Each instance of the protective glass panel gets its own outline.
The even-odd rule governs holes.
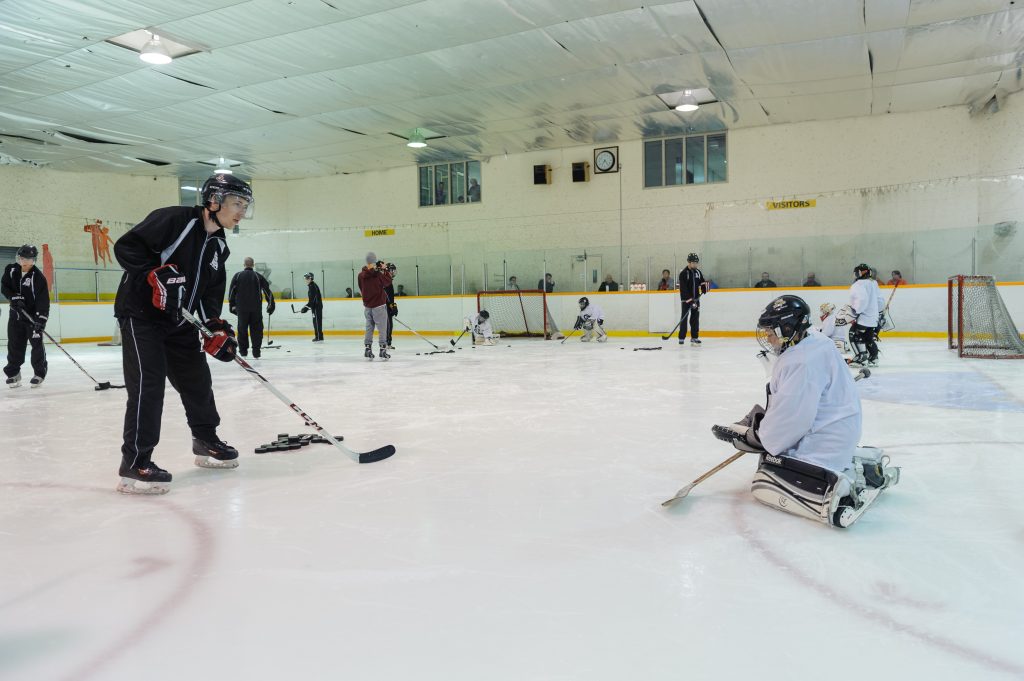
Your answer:
[[[703,136],[691,137],[686,139],[686,184],[701,184],[705,182],[704,161],[704,144],[705,140]]]
[[[726,134],[719,134],[707,136],[707,182],[723,182],[727,180]]]
[[[466,174],[465,163],[450,163],[452,203],[466,203]]]
[[[419,168],[419,206],[428,206],[433,205],[433,167],[428,166]]]
[[[439,165],[435,167],[434,205],[444,205],[448,203],[449,199],[449,188],[450,190],[448,165]]]
[[[664,141],[664,152],[665,184],[666,186],[683,184],[683,171],[684,167],[683,154],[683,139],[668,139]]]
[[[482,186],[481,167],[479,161],[470,161],[466,163],[468,180],[467,197],[467,202],[477,202],[481,201],[482,196]]]
[[[663,185],[662,160],[662,140],[644,142],[644,187],[658,187]]]

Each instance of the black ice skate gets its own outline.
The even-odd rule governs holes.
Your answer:
[[[215,437],[208,441],[193,437],[193,452],[195,456],[195,465],[208,468],[236,468],[238,464],[238,450]]]
[[[132,467],[122,461],[119,471],[121,480],[117,487],[118,492],[126,494],[163,494],[169,491],[169,487],[173,476],[167,471],[150,462],[142,466]]]
[[[18,388],[21,384],[21,376],[20,372],[14,376],[6,378],[6,385],[10,388]]]
[[[37,388],[41,386],[45,379],[45,377],[38,376],[34,376],[30,381],[30,386],[33,388]]]
[[[695,338],[691,340],[691,344],[694,345],[698,346],[702,344],[702,342],[698,339]]]
[[[374,360],[374,355],[372,351],[372,345],[366,345],[365,348],[364,357],[369,360]]]
[[[382,345],[379,350],[379,356],[382,360],[386,360],[390,359],[390,355],[387,351],[387,347]]]

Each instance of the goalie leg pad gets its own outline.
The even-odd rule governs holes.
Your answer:
[[[853,500],[850,494],[851,485],[847,478],[827,469],[790,457],[767,454],[762,455],[751,486],[752,495],[761,503],[786,512],[832,526],[837,524],[845,510],[853,507]]]

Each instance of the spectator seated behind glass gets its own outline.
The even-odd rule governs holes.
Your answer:
[[[761,280],[754,284],[754,288],[776,288],[777,286],[775,282],[771,280],[768,272],[762,272]]]
[[[618,291],[619,289],[619,284],[613,280],[612,275],[608,274],[602,283],[599,288],[599,292]]]
[[[537,288],[543,290],[548,293],[553,292],[555,287],[555,283],[551,274],[546,272],[544,279],[538,281]]]
[[[805,287],[814,287],[821,286],[821,283],[817,280],[814,272],[809,272],[802,286]]]
[[[662,291],[671,290],[675,290],[675,284],[671,276],[671,271],[665,268],[662,272],[662,276],[658,283],[657,290]]]
[[[436,188],[435,195],[435,204],[443,204],[447,203],[447,194],[445,185],[445,181],[439,181]]]
[[[467,194],[468,194],[468,202],[479,202],[481,199],[481,188],[478,182],[475,178],[471,178]]]
[[[346,287],[345,292],[346,290],[346,298],[352,298],[354,297],[352,288]]]
[[[894,286],[897,285],[903,285],[908,283],[902,276],[900,270],[893,270],[891,273],[891,277],[886,283],[886,285]]]
[[[395,295],[400,297],[403,296],[407,296],[407,294],[404,290],[404,285],[399,284],[396,291]]]
[[[506,290],[521,290],[517,282],[517,276],[510,276],[508,280],[508,284],[507,285]]]

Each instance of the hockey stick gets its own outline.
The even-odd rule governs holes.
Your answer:
[[[280,344],[276,345],[273,344],[274,342],[272,338],[272,328],[271,323],[272,319],[272,315],[268,314],[267,319],[267,344],[264,349],[281,349],[282,346]]]
[[[298,314],[303,314],[306,313],[300,310],[296,310],[294,304],[291,304],[291,308],[293,313]]]
[[[682,322],[682,317],[680,319],[670,332],[666,335],[662,335],[662,340],[665,341],[669,340],[671,338]]]
[[[563,344],[579,330],[578,328],[574,328],[571,332],[562,339],[560,344]]]
[[[62,351],[74,365],[78,368],[91,380],[96,384],[95,390],[100,391],[115,388],[120,389],[124,389],[125,385],[112,385],[109,381],[99,382],[93,377],[68,353],[66,349],[43,329],[40,329],[41,333],[52,343]],[[35,322],[31,317],[24,309],[18,310],[30,324]]]
[[[393,445],[389,445],[367,452],[358,453],[345,446],[276,388],[263,376],[236,353],[233,360],[293,411],[302,418],[307,426],[314,428],[325,437],[332,444],[358,463],[371,463],[383,460],[393,455],[397,451]],[[200,321],[186,309],[182,307],[181,312],[184,318],[196,327],[205,338],[211,338],[215,335]]]
[[[669,507],[686,497],[695,486],[713,475],[743,456],[746,452],[737,450],[734,454],[713,468],[709,470],[679,490],[672,498],[668,499],[660,504],[664,507]]]
[[[467,328],[468,329],[464,329],[457,339],[451,340],[449,341],[452,346],[455,347],[469,329]]]
[[[393,316],[392,319],[397,322],[417,336],[430,344],[435,350],[439,350],[440,348],[429,340],[420,334],[400,320],[397,316]]]

